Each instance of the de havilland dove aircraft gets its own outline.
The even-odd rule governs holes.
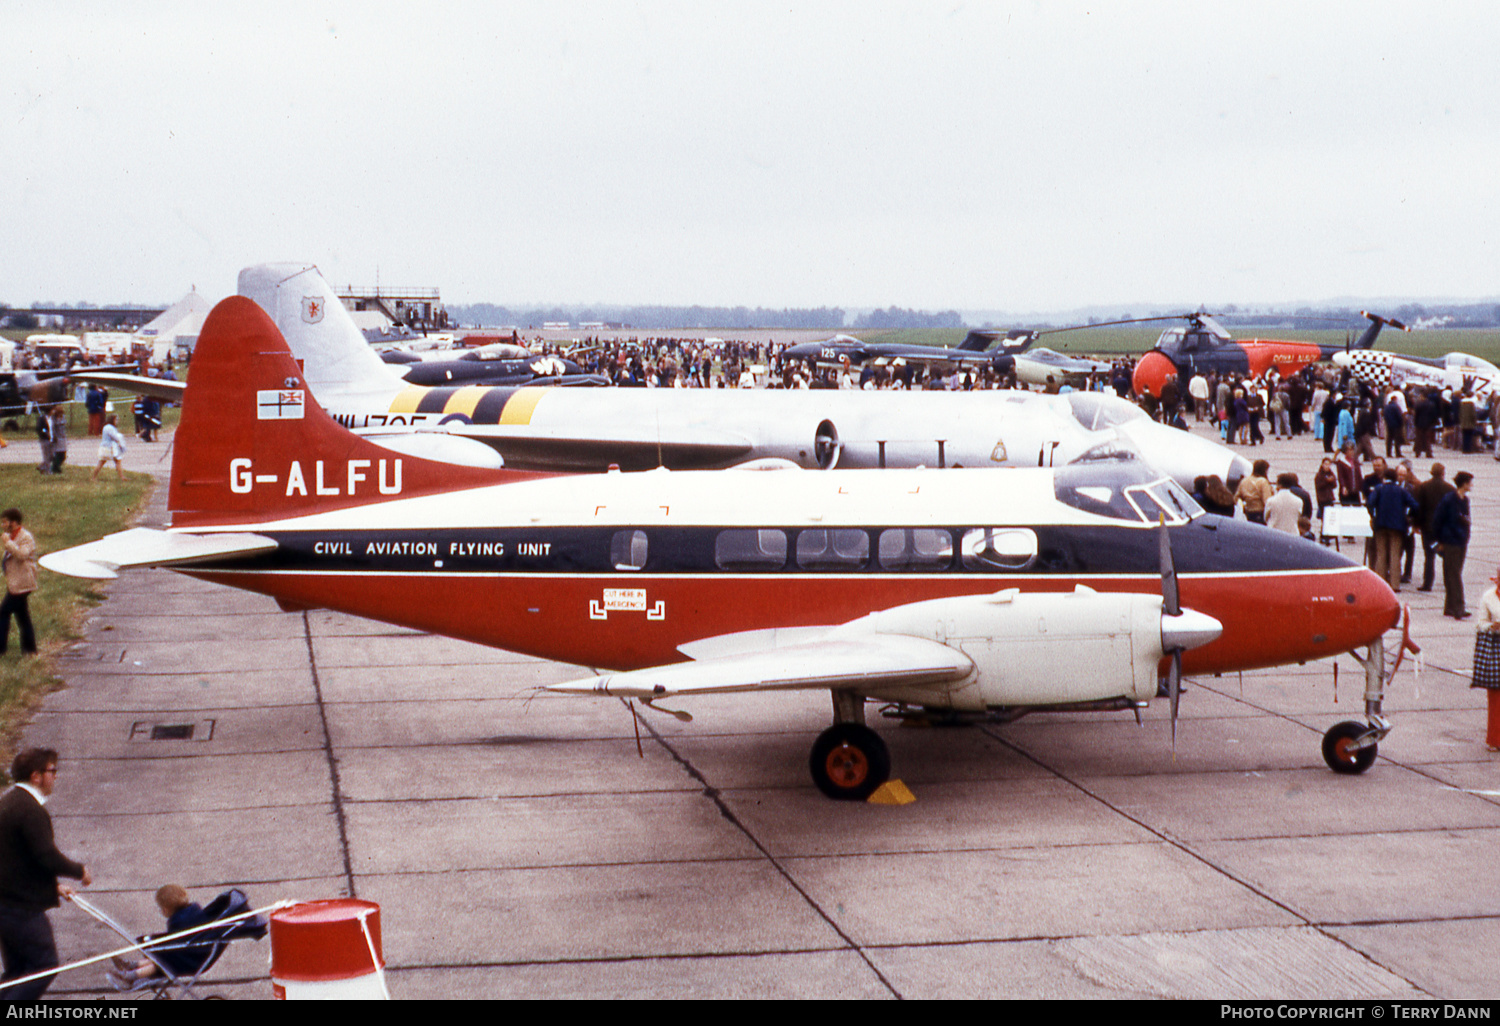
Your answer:
[[[1410,385],[1452,390],[1456,396],[1467,390],[1480,400],[1491,395],[1500,385],[1500,369],[1490,362],[1466,353],[1452,352],[1439,359],[1434,359],[1370,350],[1335,353],[1333,360],[1336,365],[1349,368],[1353,376],[1383,393],[1391,387],[1403,388]]]
[[[626,470],[723,468],[761,459],[784,459],[806,468],[953,467],[1029,467],[1063,465],[1093,450],[1124,446],[1190,490],[1196,476],[1219,475],[1226,483],[1245,476],[1250,464],[1218,442],[1159,424],[1127,400],[1098,393],[1046,395],[1021,391],[939,392],[870,392],[837,390],[417,387],[401,382],[367,345],[317,268],[306,264],[274,264],[249,267],[239,274],[239,291],[266,309],[286,338],[318,403],[340,423],[390,449],[461,464],[533,469],[603,471],[614,465]],[[173,399],[181,396],[180,383],[115,375],[92,375],[87,379]]]
[[[1366,647],[1366,724],[1346,720],[1325,735],[1324,758],[1341,773],[1368,768],[1385,733],[1383,633],[1397,623],[1397,599],[1378,576],[1329,549],[1261,526],[1206,514],[1170,479],[1130,456],[1025,470],[681,471],[564,475],[449,465],[395,453],[341,428],[320,408],[275,324],[255,302],[235,295],[212,310],[198,343],[174,447],[169,490],[170,529],[125,531],[42,558],[51,571],[100,578],[127,567],[157,566],[272,596],[286,609],[326,608],[591,668],[602,675],[549,689],[654,702],[709,694],[809,688],[831,693],[834,723],[815,743],[809,765],[816,785],[833,798],[866,798],[890,775],[889,753],[864,716],[871,701],[893,717],[1011,718],[1039,710],[1139,710],[1167,677],[1174,729],[1180,676],[1298,663]]]

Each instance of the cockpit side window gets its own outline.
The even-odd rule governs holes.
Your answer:
[[[1171,478],[1163,477],[1139,460],[1124,460],[1113,463],[1075,463],[1056,470],[1054,480],[1054,493],[1060,502],[1085,512],[1113,519],[1155,524],[1164,516],[1169,524],[1185,523],[1204,512]]]
[[[1168,525],[1184,523],[1203,512],[1202,508],[1174,482],[1167,478],[1147,486],[1136,486],[1126,489],[1126,497],[1140,518],[1147,523],[1159,523],[1164,518]]]

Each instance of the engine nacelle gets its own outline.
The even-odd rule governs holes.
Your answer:
[[[841,450],[837,429],[831,420],[824,419],[818,426],[816,430],[813,450],[816,463],[819,469],[832,469],[837,466]]]
[[[1147,700],[1157,693],[1159,663],[1164,658],[1162,597],[1136,593],[1099,593],[1082,586],[1070,593],[1022,593],[1014,589],[991,595],[941,599],[909,604],[856,620],[835,632],[899,633],[932,639],[963,651],[975,664],[971,675],[950,685],[916,692],[911,688],[869,693],[874,698],[975,712],[998,707],[1060,705],[1116,699]],[[1200,645],[1217,636],[1218,622],[1191,612],[1200,621],[1193,642]]]

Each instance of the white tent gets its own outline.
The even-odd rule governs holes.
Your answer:
[[[190,350],[199,335],[204,321],[210,310],[210,304],[194,290],[189,293],[135,333],[135,339],[139,342],[150,344],[153,348],[152,363],[160,363],[178,346]]]

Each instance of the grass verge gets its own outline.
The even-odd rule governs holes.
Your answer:
[[[39,555],[93,540],[131,525],[155,486],[150,474],[128,473],[123,483],[114,477],[112,468],[96,482],[90,480],[91,467],[65,466],[61,476],[41,476],[32,463],[0,464],[0,508],[16,507],[24,513],[24,526],[36,536]],[[80,638],[82,625],[90,610],[104,598],[98,583],[38,570],[38,589],[33,593],[28,607],[36,630],[39,656],[21,655],[17,630],[13,624],[6,654],[0,657],[0,729],[7,752],[13,752],[26,722],[46,693],[62,685],[57,673],[57,659],[65,649]]]

